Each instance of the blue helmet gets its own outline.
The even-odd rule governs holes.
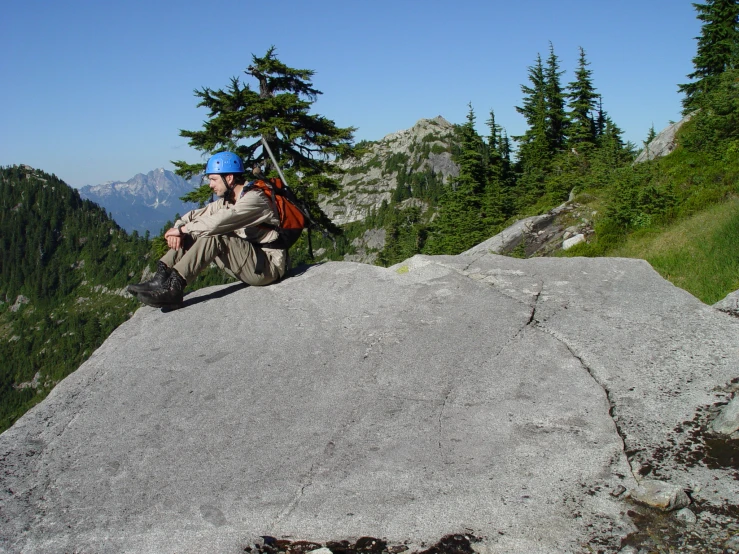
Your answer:
[[[210,157],[206,165],[205,174],[240,174],[245,172],[242,160],[238,155],[232,152],[219,152]]]

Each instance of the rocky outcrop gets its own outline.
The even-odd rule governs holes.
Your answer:
[[[560,249],[568,249],[577,244],[587,241],[594,236],[593,219],[597,213],[586,205],[574,200],[570,200],[542,215],[528,217],[515,222],[501,232],[471,249],[470,253],[513,254],[519,253],[518,257],[547,256]]]
[[[14,304],[8,309],[12,312],[16,312],[31,301],[28,297],[22,295],[18,295],[15,300]]]
[[[644,261],[612,258],[510,258],[475,249],[459,256],[417,256],[389,269],[354,263],[326,263],[301,269],[277,284],[263,288],[231,285],[200,290],[188,295],[183,309],[168,313],[144,307],[109,337],[90,359],[0,437],[0,550],[11,552],[218,552],[235,554],[263,541],[308,540],[318,543],[374,537],[414,552],[449,535],[477,536],[476,550],[491,553],[613,552],[638,546],[656,534],[639,526],[652,511],[658,514],[660,542],[671,522],[690,540],[705,540],[694,551],[718,552],[737,531],[738,469],[706,431],[718,406],[724,406],[733,392],[739,366],[739,321],[706,305],[664,280]],[[696,521],[686,528],[687,511],[662,512],[633,503],[641,485],[666,498],[669,510],[685,504],[684,490]]]
[[[668,155],[676,148],[677,144],[676,136],[678,131],[685,123],[691,119],[692,114],[688,114],[679,121],[671,124],[663,130],[653,139],[649,143],[636,158],[635,163],[639,163]]]
[[[454,126],[440,116],[432,119],[421,119],[412,128],[389,134],[379,141],[368,144],[366,152],[358,159],[341,160],[338,164],[345,172],[341,181],[340,192],[319,198],[319,203],[323,211],[338,225],[362,220],[368,216],[372,209],[378,209],[384,200],[389,203],[398,184],[398,177],[400,171],[421,173],[430,169],[446,182],[460,173],[451,156],[454,131]]]

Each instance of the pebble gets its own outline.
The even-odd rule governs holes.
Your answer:
[[[697,518],[695,514],[688,508],[684,508],[679,510],[675,513],[675,517],[680,521],[687,524],[693,524],[697,522]]]
[[[668,483],[662,481],[645,479],[634,489],[630,493],[631,498],[635,501],[642,504],[665,511],[671,511],[685,507],[690,504],[690,499],[681,487]]]
[[[739,395],[731,400],[722,410],[718,417],[713,422],[711,426],[713,431],[720,434],[730,435],[739,429]]]
[[[727,540],[724,544],[724,550],[727,551],[739,552],[739,535],[735,535]]]

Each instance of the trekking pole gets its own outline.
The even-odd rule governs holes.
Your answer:
[[[287,186],[287,182],[283,173],[276,159],[265,138],[262,135],[261,140],[263,146],[267,152],[277,171],[283,183]]]

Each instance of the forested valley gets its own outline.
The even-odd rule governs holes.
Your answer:
[[[25,166],[0,168],[0,301],[0,430],[4,430],[30,407],[42,399],[54,385],[85,361],[114,329],[130,316],[137,306],[136,301],[121,294],[126,283],[141,275],[149,256],[150,242],[135,234],[128,236],[98,205],[80,199],[78,192],[53,175]]]

